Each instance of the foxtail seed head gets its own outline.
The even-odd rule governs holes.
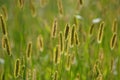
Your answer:
[[[54,51],[54,56],[53,60],[54,58],[54,63],[57,64],[61,63],[60,62],[60,55],[61,57],[60,52],[60,47],[61,46],[57,45]]]
[[[70,35],[65,43],[65,55],[67,55],[70,47]]]
[[[5,46],[7,51],[8,55],[11,56],[11,53],[9,41],[7,35],[4,35]]]
[[[75,24],[73,24],[71,34],[71,47],[73,47],[75,40]]]
[[[96,80],[103,80],[103,75],[101,74],[99,74]]]
[[[32,42],[29,42],[27,46],[26,55],[27,58],[30,58],[31,57],[32,47]]]
[[[20,9],[23,8],[24,2],[24,0],[18,0],[18,6]]]
[[[3,35],[2,40],[2,47],[4,50],[6,46],[5,45],[5,39]]]
[[[71,67],[71,62],[72,64],[71,59],[71,55],[69,53],[67,56],[66,66],[66,70],[69,71]]]
[[[43,49],[43,38],[40,34],[37,39],[37,44],[38,48],[42,53]]]
[[[14,75],[16,79],[19,75],[20,71],[20,60],[18,58],[15,63],[15,66]]]
[[[81,74],[77,73],[75,80],[80,80],[80,75]]]
[[[90,37],[93,33],[94,25],[93,23],[90,27],[89,32]]]
[[[112,26],[112,31],[113,33],[117,33],[117,19],[114,19]]]
[[[79,45],[79,40],[77,32],[75,30],[75,44],[78,45]]]
[[[48,1],[49,0],[38,0],[40,1],[40,5],[42,8],[46,6]]]
[[[83,0],[79,0],[79,4],[82,5],[83,4]]]
[[[67,40],[68,38],[68,37],[70,30],[69,24],[66,24],[64,32],[64,36],[65,38],[63,39]]]
[[[3,34],[6,35],[7,34],[6,25],[5,21],[2,15],[0,15],[0,18],[2,30]]]
[[[1,80],[6,80],[5,77],[5,73],[3,72],[1,76]]]
[[[36,69],[33,69],[32,78],[32,80],[37,80],[36,77]]]
[[[62,54],[64,50],[64,46],[63,35],[61,31],[59,34],[59,43],[60,47],[60,51]]]
[[[104,30],[104,22],[100,23],[100,26],[98,31],[97,38],[98,43],[101,43],[102,41]]]
[[[115,33],[113,33],[110,43],[110,47],[112,51],[115,47],[117,42],[117,34]]]
[[[54,19],[52,27],[51,36],[52,38],[56,38],[57,30],[57,21],[58,20]]]
[[[58,80],[58,71],[55,71],[54,75],[53,80]]]
[[[5,5],[4,5],[1,7],[4,19],[7,21],[8,17],[7,9]]]
[[[60,16],[61,15],[63,14],[63,9],[62,0],[57,0],[58,8]]]
[[[31,69],[27,69],[26,76],[26,80],[31,80],[32,78],[32,70]]]
[[[36,11],[35,6],[33,0],[30,0],[30,8],[32,16],[35,17],[36,15]]]

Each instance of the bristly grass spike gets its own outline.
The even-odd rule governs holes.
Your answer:
[[[115,47],[117,42],[117,34],[115,33],[113,33],[110,43],[110,47],[112,51]]]
[[[16,79],[20,74],[20,60],[18,58],[15,63],[14,75]]]
[[[104,22],[101,22],[98,30],[97,38],[97,42],[100,43],[102,42],[104,30]]]

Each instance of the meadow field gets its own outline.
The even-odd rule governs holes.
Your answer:
[[[120,0],[0,0],[0,80],[120,80]]]

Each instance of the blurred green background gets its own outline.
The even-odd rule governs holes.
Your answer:
[[[79,28],[78,33],[80,42],[80,46],[74,48],[69,51],[71,53],[75,53],[75,62],[71,67],[71,71],[67,72],[64,68],[60,70],[58,70],[58,80],[75,80],[77,73],[81,74],[80,75],[80,79],[77,80],[97,80],[91,75],[93,74],[92,69],[98,58],[98,54],[100,49],[102,48],[104,52],[104,59],[100,65],[103,78],[102,80],[119,80],[120,78],[120,0],[83,0],[83,4],[81,5],[79,4],[79,0],[62,0],[63,13],[61,16],[59,13],[57,2],[57,0],[24,0],[24,4],[22,8],[19,8],[18,3],[19,0],[0,0],[0,8],[4,5],[7,9],[8,19],[5,21],[11,48],[12,58],[8,56],[6,51],[2,48],[2,35],[3,37],[1,25],[0,26],[0,74],[1,76],[4,71],[5,73],[5,80],[26,80],[21,77],[17,79],[14,78],[14,65],[17,58],[21,59],[25,57],[26,50],[28,42],[32,40],[32,51],[31,64],[27,64],[27,68],[30,69],[36,69],[37,73],[37,77],[36,80],[51,80],[51,78],[55,71],[55,69],[51,69],[54,65],[51,60],[51,55],[53,54],[53,50],[58,41],[56,40],[52,40],[50,37],[54,18],[57,18],[58,24],[58,32],[61,31],[63,32],[66,24],[69,23],[71,27],[74,22],[74,17],[76,16],[83,17],[77,19]],[[90,40],[88,34],[89,33],[89,29],[94,19],[100,19],[100,20],[105,22],[105,27],[103,39],[102,43],[100,45],[97,43],[96,36],[99,25],[99,23],[96,23],[96,24],[93,37]],[[117,31],[117,44],[114,50],[110,50],[110,41],[112,34],[111,29],[114,19],[117,19],[118,28]],[[40,34],[43,36],[44,48],[43,52],[40,52],[37,48],[36,44],[37,40],[37,38]],[[115,69],[113,73],[110,72],[111,62],[112,58],[114,65]],[[33,5],[34,5],[35,11],[32,12],[30,5],[30,1],[32,1]],[[0,13],[2,14],[2,9],[0,9]],[[1,62],[4,61],[4,63]]]

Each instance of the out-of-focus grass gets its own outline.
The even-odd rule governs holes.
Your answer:
[[[14,74],[14,65],[17,58],[21,59],[24,58],[25,59],[26,51],[28,42],[32,40],[32,52],[31,61],[23,61],[26,63],[22,63],[25,65],[25,71],[36,69],[36,74],[37,80],[51,80],[54,75],[54,71],[58,70],[58,80],[73,80],[75,79],[77,74],[79,74],[81,78],[77,80],[96,80],[96,77],[93,72],[93,68],[95,64],[99,58],[99,52],[102,47],[103,51],[103,55],[104,59],[99,63],[98,64],[100,70],[103,78],[103,80],[119,80],[120,78],[120,29],[120,1],[118,0],[83,0],[83,5],[78,6],[78,0],[62,0],[63,8],[63,15],[61,16],[60,17],[57,4],[57,0],[43,0],[46,1],[46,2],[44,6],[40,5],[40,0],[32,0],[35,7],[36,16],[34,17],[32,16],[30,6],[30,0],[26,0],[24,1],[24,5],[22,9],[19,8],[17,4],[17,0],[9,1],[11,0],[0,0],[0,7],[4,5],[5,5],[7,9],[8,19],[6,22],[6,26],[10,43],[11,49],[12,57],[8,56],[6,50],[3,49],[2,46],[1,41],[0,43],[0,59],[4,59],[4,63],[0,62],[0,74],[1,76],[4,71],[6,80],[15,80],[13,72]],[[60,31],[64,32],[65,25],[69,22],[71,28],[74,23],[74,16],[75,16],[78,15],[82,17],[82,19],[77,19],[78,21],[78,30],[77,32],[79,36],[80,44],[79,46],[74,46],[74,48],[70,48],[69,51],[70,55],[71,54],[75,53],[74,64],[71,65],[71,67],[70,71],[66,71],[65,67],[66,63],[66,56],[61,55],[61,63],[60,63],[57,68],[52,61],[52,59],[53,51],[56,46],[58,42],[58,37],[55,39],[51,39],[51,31],[54,18],[57,18],[58,25],[57,36],[59,32]],[[95,18],[99,18],[102,19],[100,20],[105,22],[105,27],[103,39],[101,44],[98,44],[96,38],[99,26],[100,23],[96,23],[95,26],[94,33],[92,37],[89,37],[88,32],[89,34],[89,29],[92,23],[93,19],[97,19]],[[117,34],[117,44],[114,50],[110,50],[110,40],[112,36],[111,28],[114,20],[116,17],[118,25]],[[37,38],[39,35],[43,35],[44,48],[43,52],[40,52],[37,48],[36,43],[37,45]],[[2,42],[2,35],[3,37],[1,25],[0,26],[0,42],[1,40]],[[113,65],[115,69],[111,73],[111,62],[113,58]],[[25,76],[23,73],[24,76],[20,77],[17,78],[17,80],[24,80]],[[0,12],[1,12],[2,15],[2,9]]]

